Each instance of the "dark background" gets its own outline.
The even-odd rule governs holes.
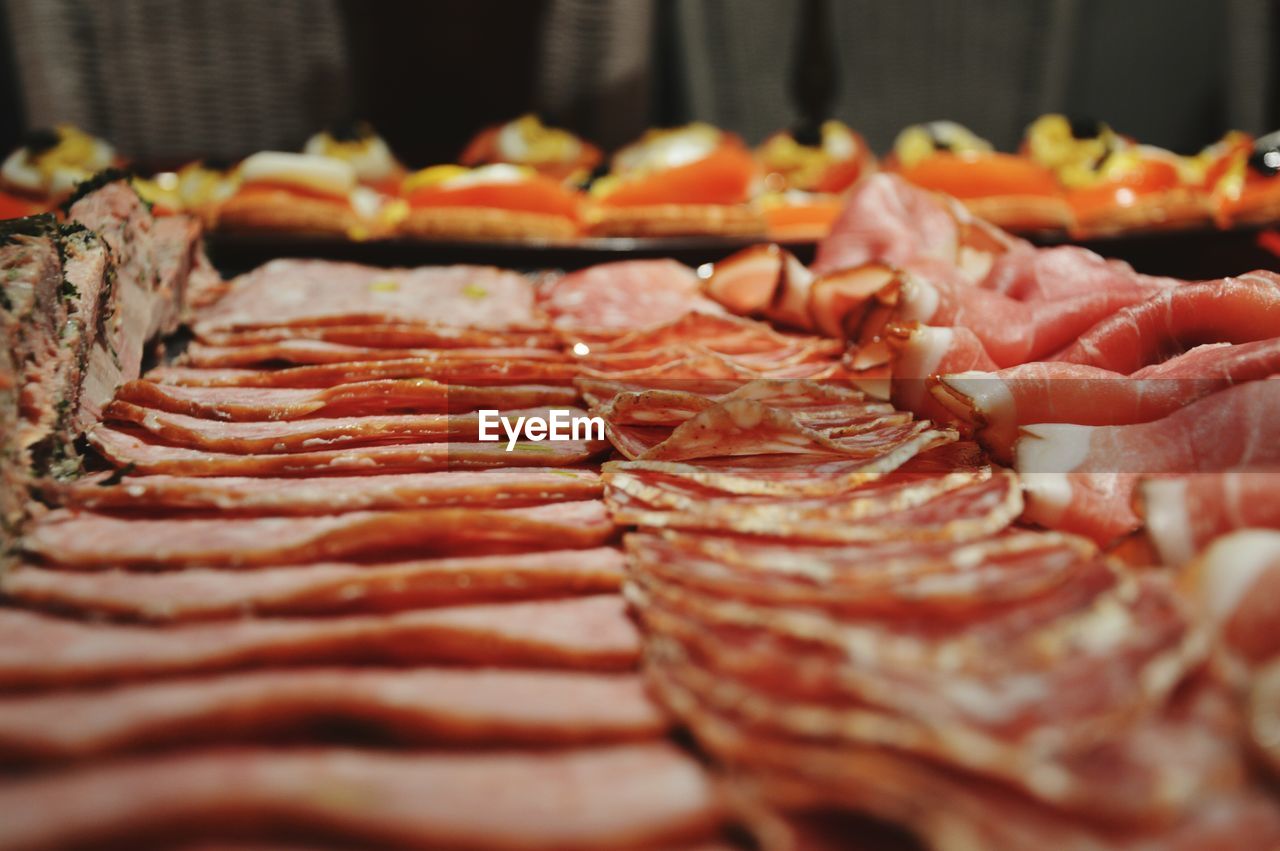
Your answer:
[[[829,111],[862,131],[882,153],[906,123],[941,118],[959,120],[1005,149],[1014,147],[1027,121],[1047,110],[1100,118],[1143,140],[1189,153],[1233,127],[1259,133],[1280,127],[1277,0],[832,0],[820,6],[818,37],[802,37],[798,24],[810,0],[440,0],[408,3],[344,0],[4,0],[0,20],[0,149],[11,150],[29,127],[67,120],[113,141],[126,157],[159,167],[201,156],[233,159],[260,149],[295,149],[318,127],[355,116],[371,119],[410,166],[452,160],[475,129],[532,109],[613,149],[649,127],[705,118],[756,140],[800,117],[792,70],[829,46]]]

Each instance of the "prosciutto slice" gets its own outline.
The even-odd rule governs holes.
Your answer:
[[[550,331],[504,331],[399,322],[394,324],[306,325],[269,326],[233,331],[204,328],[199,340],[204,344],[223,347],[249,346],[293,340],[312,340],[351,346],[383,348],[426,348],[430,349],[479,348],[528,348],[559,349],[559,337]]]
[[[371,444],[411,443],[445,441],[476,441],[480,434],[479,414],[411,414],[332,418],[311,418],[288,421],[224,422],[145,408],[116,400],[107,407],[108,420],[128,423],[162,442],[206,451],[245,454],[312,452]],[[548,408],[504,412],[511,417],[548,417]],[[565,408],[571,416],[585,416],[586,412],[575,408]]]
[[[225,622],[153,626],[83,623],[12,609],[0,610],[0,689],[23,689],[107,682],[207,671],[330,663],[428,664],[437,663],[613,670],[628,670],[636,663],[640,639],[618,595],[599,595],[575,599],[451,607],[379,615],[288,619],[245,619]]]
[[[267,454],[210,453],[194,449],[153,444],[135,433],[99,425],[89,436],[89,443],[116,465],[136,473],[188,476],[316,476],[416,472],[505,467],[559,467],[583,462],[608,450],[607,441],[521,442],[508,453],[505,443],[407,443],[396,445],[356,446],[344,449]]]
[[[556,350],[529,348],[395,348],[359,346],[312,340],[289,339],[281,341],[251,345],[215,346],[193,342],[182,356],[183,364],[205,368],[242,367],[282,364],[304,365],[333,364],[384,360],[431,359],[456,361],[501,359],[558,361],[564,357]]]
[[[714,785],[696,761],[668,743],[648,743],[594,747],[542,753],[499,752],[420,754],[317,748],[298,750],[230,749],[117,762],[45,776],[0,787],[0,820],[6,825],[0,848],[51,849],[78,845],[129,844],[129,838],[164,831],[176,836],[229,832],[262,838],[284,835],[329,835],[362,845],[588,851],[655,846],[707,837],[716,831],[723,816]]]
[[[996,258],[991,269],[979,285],[1021,301],[1054,300],[1098,292],[1128,293],[1135,301],[1184,284],[1176,279],[1139,274],[1123,261],[1104,258],[1089,250],[1074,245],[1038,249],[1024,244]]]
[[[540,323],[534,304],[532,283],[520,274],[491,267],[463,266],[388,269],[316,260],[276,259],[231,282],[225,295],[201,313],[194,327],[199,337],[221,330],[285,326],[349,325],[356,323],[415,323],[483,329],[537,329]]]
[[[667,322],[634,331],[613,339],[592,344],[584,354],[614,354],[626,352],[641,352],[681,343],[696,342],[708,349],[725,355],[762,354],[789,350],[800,344],[831,355],[840,354],[839,344],[831,340],[781,333],[765,323],[721,313],[691,311]]]
[[[1216,393],[1155,422],[1124,426],[1040,425],[1026,427],[1015,449],[1017,465],[1028,493],[1026,518],[1047,527],[1084,534],[1103,544],[1138,528],[1140,522],[1132,507],[1135,486],[1142,475],[1216,472],[1239,467],[1280,464],[1280,440],[1276,439],[1275,424],[1280,416],[1280,381],[1266,380],[1247,383]]]
[[[1057,355],[1055,359],[1129,374],[1200,345],[1210,343],[1244,343],[1280,337],[1280,276],[1265,270],[1246,275],[1173,288],[1122,310],[1102,321]]]
[[[0,595],[27,607],[134,620],[165,621],[235,618],[246,614],[283,615],[380,612],[484,602],[610,592],[620,588],[624,563],[617,549],[601,548],[445,558],[370,564],[312,563],[303,566],[267,567],[245,572],[230,582],[224,570],[197,568],[159,573],[112,570],[76,573],[25,565],[10,567],[0,579]]]
[[[516,551],[526,549],[599,546],[613,536],[614,530],[601,501],[586,500],[523,508],[445,508],[397,511],[360,511],[328,516],[170,519],[132,519],[65,509],[54,510],[35,524],[23,542],[26,550],[52,563],[79,569],[97,569],[119,565],[160,569],[194,565],[237,567],[294,563],[346,557],[365,557],[400,552]]]
[[[1197,554],[1215,538],[1235,530],[1247,527],[1280,529],[1280,468],[1272,468],[1149,480],[1139,486],[1139,504],[1148,535],[1164,562],[1173,565],[1183,564]]]
[[[1252,343],[1203,346],[1128,376],[1095,367],[1063,362],[1036,362],[996,371],[973,370],[941,375],[933,394],[954,414],[975,430],[982,443],[1000,460],[1010,464],[1019,427],[1036,423],[1061,422],[1089,425],[1121,425],[1146,422],[1164,417],[1195,401],[1237,383],[1264,378],[1280,371],[1280,338]]]
[[[597,265],[545,282],[538,291],[538,303],[550,315],[553,326],[574,336],[589,339],[608,339],[633,331],[673,321],[692,310],[720,312],[718,305],[701,295],[701,282],[693,270],[672,260],[630,260]]]
[[[522,744],[539,746],[658,738],[669,724],[647,696],[638,675],[508,670],[327,668],[233,673],[47,694],[0,697],[0,759],[6,761],[67,760],[168,745],[187,748],[201,743],[263,741],[305,732],[334,721],[356,724],[390,741],[415,744],[481,745]]]
[[[491,362],[471,360],[417,358],[413,359],[315,365],[269,370],[243,369],[209,369],[175,366],[157,367],[148,373],[147,378],[156,383],[208,387],[281,387],[326,388],[337,385],[384,379],[431,379],[451,384],[506,384],[523,383],[554,384],[569,383],[578,373],[578,367],[570,363],[541,360]]]
[[[125,476],[113,485],[89,478],[61,491],[63,505],[96,510],[159,513],[182,512],[215,512],[225,515],[300,515],[333,514],[362,510],[388,510],[453,506],[508,507],[593,499],[602,495],[603,486],[598,475],[591,470],[559,468],[534,470],[520,468],[369,476],[335,476],[318,480],[233,477]]]
[[[193,387],[142,380],[129,383],[120,388],[115,400],[146,408],[201,418],[238,421],[291,420],[314,416],[337,417],[393,413],[454,413],[474,411],[484,408],[505,410],[543,406],[569,406],[575,403],[578,394],[570,387],[542,385],[498,385],[479,387],[443,383],[427,379],[387,379],[366,381],[318,389],[271,387]]]

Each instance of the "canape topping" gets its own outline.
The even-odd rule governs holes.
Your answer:
[[[471,169],[455,165],[441,165],[425,168],[407,177],[401,188],[406,194],[427,187],[450,189],[483,184],[517,183],[531,179],[537,173],[525,167],[508,164],[492,164]]]
[[[923,124],[909,126],[899,133],[893,147],[894,156],[901,167],[909,168],[937,152],[946,152],[958,154],[988,153],[994,150],[992,145],[960,124],[949,121],[934,121]]]
[[[183,166],[178,172],[178,194],[185,209],[196,209],[220,203],[233,195],[238,187],[238,181],[233,173],[214,167],[206,161],[196,161]]]
[[[571,132],[545,126],[536,115],[528,114],[506,123],[498,130],[495,141],[495,149],[501,159],[514,163],[544,164],[549,163],[568,163],[576,161],[582,152],[582,143]]]
[[[1070,119],[1060,114],[1048,114],[1037,119],[1028,127],[1025,137],[1026,152],[1036,162],[1055,171],[1066,186],[1075,186],[1096,182],[1098,169],[1111,153],[1126,146],[1125,140],[1104,123],[1090,120]]]
[[[706,123],[697,122],[679,128],[667,130],[658,129],[647,131],[641,139],[619,150],[613,157],[612,164],[614,173],[625,175],[642,174],[685,165],[707,157],[723,142],[724,135],[720,130]]]
[[[267,183],[288,186],[319,194],[347,199],[357,184],[356,173],[352,165],[345,161],[325,156],[268,151],[254,154],[244,160],[239,167],[239,175],[245,183]]]
[[[312,136],[303,148],[306,154],[324,156],[345,161],[353,167],[359,182],[370,183],[383,181],[393,177],[400,168],[399,164],[386,143],[367,122],[361,121],[323,131]]]
[[[811,187],[819,181],[831,163],[855,159],[861,153],[861,145],[857,137],[848,126],[839,121],[829,120],[821,125],[819,145],[812,146],[800,144],[791,133],[778,133],[770,137],[759,149],[760,160],[771,174],[782,175],[785,186],[776,186],[771,188],[796,187],[800,188]]]
[[[114,149],[106,142],[89,135],[70,125],[62,124],[51,130],[40,130],[29,134],[23,145],[9,155],[0,166],[0,182],[19,191],[55,198],[68,194],[77,183],[110,166],[115,158]]]

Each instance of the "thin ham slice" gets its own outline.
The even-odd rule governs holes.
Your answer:
[[[282,341],[251,345],[215,346],[193,342],[184,353],[181,360],[186,365],[204,368],[249,367],[280,364],[303,365],[335,364],[384,360],[408,360],[413,359],[458,361],[475,360],[533,360],[560,361],[564,356],[557,350],[530,348],[454,348],[442,349],[357,346],[323,341],[290,339]]]
[[[1105,258],[1087,249],[1076,246],[1063,246],[1038,249],[1025,244],[996,258],[990,271],[979,285],[1021,301],[1054,300],[1095,292],[1127,292],[1137,297],[1154,295],[1183,283],[1175,279],[1138,274],[1123,261]]]
[[[636,664],[640,638],[618,595],[598,595],[574,599],[450,607],[390,614],[302,619],[245,619],[225,622],[151,626],[84,623],[12,609],[0,610],[0,689],[23,689],[109,682],[207,671],[330,663],[426,664],[431,663],[612,670],[627,670]]]
[[[527,549],[599,546],[613,536],[614,530],[601,501],[586,500],[523,508],[447,508],[395,511],[361,511],[329,516],[171,519],[132,519],[66,509],[52,511],[35,524],[24,541],[25,550],[58,565],[81,569],[98,569],[121,565],[162,569],[193,565],[237,567],[308,562],[321,559],[369,557],[396,552],[507,552]]]
[[[1261,528],[1280,529],[1280,468],[1198,474],[1176,478],[1154,479],[1140,484],[1140,507],[1148,535],[1165,564],[1184,564],[1217,537],[1242,528]]]
[[[569,406],[575,403],[577,395],[571,387],[543,385],[498,385],[479,387],[443,383],[428,379],[388,379],[366,381],[320,389],[274,387],[208,387],[162,384],[147,380],[132,381],[120,388],[115,400],[145,408],[210,419],[242,421],[289,420],[312,416],[340,417],[393,413],[456,413],[488,409],[508,410],[541,406]]]
[[[388,269],[316,260],[274,260],[232,281],[225,295],[201,313],[195,327],[198,336],[221,330],[300,325],[349,325],[355,323],[415,323],[483,329],[537,329],[540,324],[534,303],[532,282],[520,274],[491,267],[463,266]]]
[[[616,591],[621,585],[623,562],[617,549],[601,548],[445,558],[371,564],[311,563],[301,566],[267,567],[245,572],[230,582],[224,570],[196,568],[159,573],[112,570],[76,573],[25,565],[12,566],[0,579],[0,595],[25,607],[134,620],[165,621],[235,618],[245,614],[282,615],[381,612],[506,600],[542,598]]]
[[[631,260],[603,264],[587,268],[544,283],[538,293],[539,304],[551,317],[553,326],[577,337],[607,339],[651,326],[672,322],[691,310],[720,312],[719,306],[701,295],[701,282],[693,270],[672,260]]]
[[[1273,272],[1257,271],[1247,275],[1187,285],[1166,290],[1146,300],[1130,306],[1103,320],[1056,356],[1056,360],[1093,366],[1128,374],[1203,344],[1224,342],[1244,343],[1280,337],[1280,277]]]
[[[137,473],[194,476],[317,476],[417,472],[505,467],[560,467],[586,461],[608,450],[608,441],[521,442],[508,453],[505,443],[486,442],[410,443],[391,445],[354,446],[346,449],[251,455],[207,452],[194,449],[153,444],[134,432],[99,425],[89,436],[89,442],[101,453],[118,466]]]
[[[559,348],[559,337],[550,331],[503,331],[399,322],[394,324],[306,325],[269,326],[236,331],[204,329],[199,341],[212,346],[234,347],[295,340],[312,340],[354,346],[385,348],[418,348],[441,349],[464,348]]]
[[[235,477],[125,476],[112,485],[95,477],[76,483],[59,492],[64,505],[94,510],[160,513],[181,512],[215,512],[223,514],[278,515],[333,514],[359,510],[388,510],[453,506],[512,507],[598,498],[603,489],[599,476],[591,470],[564,468],[538,469],[519,468],[478,471],[445,471],[429,473],[331,477],[318,480]]]
[[[113,844],[124,848],[137,837],[237,834],[267,838],[293,835],[338,837],[359,845],[587,851],[640,848],[707,837],[716,831],[723,816],[715,787],[698,762],[668,743],[597,746],[546,753],[494,752],[431,755],[314,748],[302,750],[231,749],[122,761],[11,783],[0,789],[0,821],[6,826],[0,848],[44,849]]]
[[[282,421],[224,422],[151,409],[116,400],[108,406],[106,416],[109,421],[128,423],[164,443],[208,451],[242,454],[259,454],[324,451],[362,445],[456,441],[475,442],[480,435],[479,414],[403,414],[316,418]],[[548,407],[504,412],[511,417],[549,417]],[[574,408],[563,408],[572,416],[585,416],[587,412]]]
[[[1254,381],[1218,392],[1154,422],[1121,426],[1093,426],[1050,424],[1025,427],[1014,452],[1028,493],[1026,518],[1047,527],[1084,534],[1105,544],[1140,527],[1132,505],[1137,480],[1145,475],[1217,472],[1239,467],[1280,464],[1280,446],[1275,425],[1280,419],[1280,380]]]
[[[691,311],[665,323],[637,330],[611,340],[587,346],[587,354],[613,354],[625,352],[640,352],[686,342],[697,342],[708,349],[722,354],[733,355],[774,352],[789,349],[799,344],[810,346],[833,355],[840,354],[839,344],[833,341],[781,333],[765,323],[726,314]]]
[[[946,328],[932,327],[913,322],[888,328],[884,340],[852,348],[847,359],[856,374],[871,373],[886,364],[890,364],[889,397],[897,407],[921,417],[944,423],[953,420],[951,413],[931,396],[930,388],[936,375],[969,370],[995,370],[996,366],[980,340],[971,330],[961,327]]]
[[[344,384],[384,379],[431,379],[450,384],[570,383],[580,369],[569,361],[533,360],[508,360],[500,362],[440,357],[328,364],[264,370],[231,368],[209,369],[179,366],[161,366],[150,371],[146,377],[156,383],[208,387],[271,387],[326,388]]]
[[[311,732],[334,722],[357,725],[382,739],[409,744],[485,745],[520,744],[539,746],[658,738],[668,725],[636,675],[503,670],[330,668],[235,673],[47,694],[0,697],[0,761],[21,761],[82,759],[115,752],[179,745],[185,748],[202,743],[263,741]]]
[[[977,433],[981,442],[997,459],[1010,464],[1019,426],[1041,423],[1060,422],[1087,425],[1124,425],[1160,419],[1199,399],[1240,382],[1255,380],[1280,372],[1280,338],[1252,343],[1203,346],[1129,376],[1096,367],[1055,361],[1029,363],[997,371],[972,370],[940,375],[932,394]]]

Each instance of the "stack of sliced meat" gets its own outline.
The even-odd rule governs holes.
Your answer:
[[[664,363],[665,334],[616,331],[579,342],[592,355],[628,339],[651,340],[652,372],[579,379],[585,400],[610,424],[610,439],[627,460],[605,464],[606,497],[616,521],[640,527],[627,536],[628,594],[645,628],[646,673],[664,702],[729,772],[738,812],[767,848],[845,847],[883,832],[832,814],[851,811],[899,825],[933,849],[1200,849],[1270,847],[1280,842],[1280,809],[1254,784],[1242,745],[1242,720],[1229,686],[1210,663],[1207,635],[1168,575],[1135,573],[1084,537],[1018,526],[1023,491],[1017,474],[992,466],[955,434],[869,397],[833,368],[826,379],[782,381],[722,371],[671,376]],[[730,325],[692,297],[687,315],[661,317],[691,345],[709,347],[690,331]],[[589,308],[566,305],[559,321],[590,329]],[[810,338],[779,334],[792,346],[819,348]]]
[[[635,673],[641,640],[620,593],[624,563],[594,460],[609,448],[606,441],[479,443],[476,410],[544,411],[577,405],[573,364],[543,318],[526,277],[489,268],[383,269],[280,260],[232,282],[220,299],[194,317],[196,340],[185,360],[121,387],[88,439],[116,468],[56,489],[57,508],[33,523],[24,540],[25,561],[0,578],[0,760],[21,770],[0,786],[0,848],[176,847],[197,838],[230,842],[300,841],[312,846],[571,849],[712,848],[723,824],[717,790],[699,762],[669,740],[669,724]]]
[[[1141,505],[1134,505],[1139,483],[1148,478],[1280,465],[1280,383],[1260,380],[1280,373],[1280,276],[1266,271],[1197,284],[1138,274],[1126,265],[1075,247],[1037,249],[973,218],[957,204],[881,174],[860,184],[832,235],[821,244],[812,271],[774,247],[754,249],[717,266],[708,293],[735,312],[762,316],[850,341],[849,365],[862,375],[892,377],[892,399],[898,406],[944,422],[952,422],[974,435],[999,460],[1026,474],[1028,521],[1086,535],[1106,547],[1142,527]]]
[[[67,223],[60,223],[49,214],[0,224],[0,449],[0,558],[10,547],[31,509],[28,491],[38,480],[75,473],[79,461],[72,442],[94,423],[121,383],[138,377],[147,341],[175,329],[187,289],[203,289],[215,277],[202,253],[200,223],[186,216],[156,219],[119,173],[110,173],[81,187],[68,209]]]

